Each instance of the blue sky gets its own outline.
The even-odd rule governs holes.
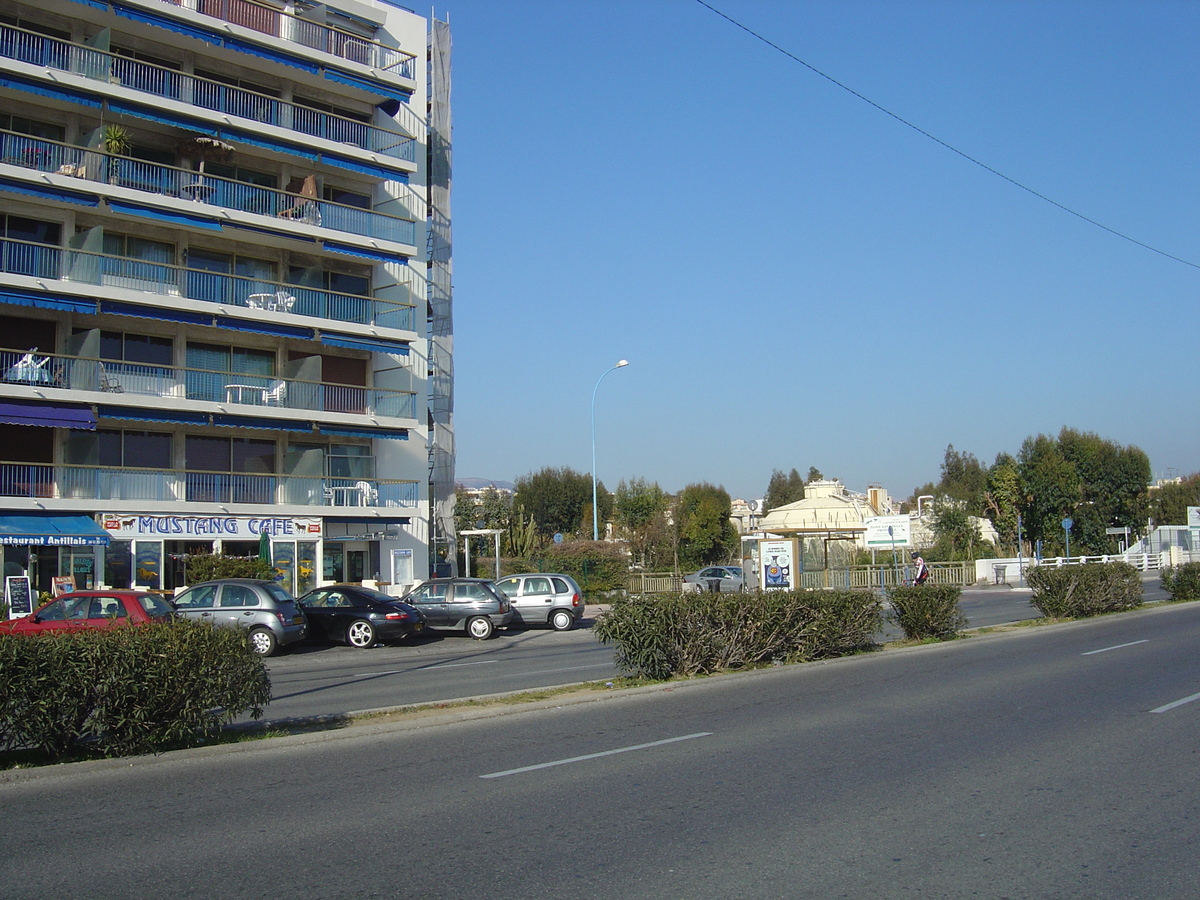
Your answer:
[[[938,473],[948,443],[990,465],[998,451],[1016,453],[1025,437],[1070,426],[1146,450],[1156,477],[1200,471],[1196,396],[1199,269],[1151,252],[1061,211],[922,136],[690,0],[453,1],[435,9],[453,31],[455,344],[457,475],[510,481],[548,465],[591,471],[590,400],[598,378],[621,357],[631,365],[604,377],[596,398],[597,474],[608,487],[639,476],[672,491],[706,480],[747,499],[763,495],[772,470],[816,468],[858,490],[879,482],[900,499]],[[999,2],[710,0],[715,7],[882,107],[1037,192],[1136,240],[1200,266],[1199,59],[1200,4],[1163,2]]]

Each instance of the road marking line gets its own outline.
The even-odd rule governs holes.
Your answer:
[[[1200,700],[1200,693],[1197,693],[1149,711],[1153,713],[1163,713],[1193,701]]]
[[[416,669],[424,670],[477,665],[498,663],[498,660],[485,660],[480,661],[452,664],[441,664],[426,666],[418,666]],[[395,670],[375,672],[355,673],[352,677],[359,678],[398,674],[405,674],[414,671],[414,669],[408,669],[404,670]]]
[[[608,756],[650,748],[711,735],[711,732],[701,732],[628,747],[605,751],[567,759],[523,767],[489,774],[481,775],[481,778],[489,779],[524,773]]]
[[[499,662],[498,660],[484,660],[482,661],[477,661],[452,664],[439,664],[422,667],[424,669],[435,669],[455,667],[460,667],[487,664],[493,664]]]
[[[510,673],[502,677],[520,677],[525,675],[544,674],[569,671],[594,668],[613,668],[612,663],[602,663],[554,669],[552,670],[542,670],[527,672]]]
[[[1081,655],[1092,655],[1102,653],[1111,650],[1119,649],[1132,646],[1139,644],[1148,642],[1149,638],[1141,640],[1135,641],[1082,653]]]

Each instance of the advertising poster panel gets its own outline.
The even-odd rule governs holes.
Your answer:
[[[760,539],[759,544],[759,559],[760,589],[764,591],[771,590],[796,590],[799,585],[800,561],[798,540],[792,538],[785,539]]]

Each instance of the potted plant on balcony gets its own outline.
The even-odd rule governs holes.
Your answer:
[[[109,182],[113,182],[118,179],[120,168],[120,160],[111,157],[127,155],[132,149],[132,142],[128,131],[123,126],[116,124],[104,125],[101,140],[101,145],[106,153],[110,155],[107,164]]]

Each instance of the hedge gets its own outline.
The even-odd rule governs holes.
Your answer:
[[[734,594],[648,594],[614,601],[610,610],[597,618],[592,630],[602,643],[615,645],[614,655],[617,666],[627,672],[656,680],[673,676],[703,674],[776,660],[799,661],[834,657],[871,647],[881,624],[881,603],[876,593],[846,590],[807,591]]]
[[[193,621],[182,620],[164,624],[23,636],[0,635],[0,750],[38,750],[52,757],[71,755],[119,756],[150,752],[191,742],[247,711],[257,719],[270,698],[270,681],[263,660],[251,652],[241,629],[218,629]]]
[[[1143,588],[1138,570],[1132,565],[1121,562],[1106,562],[1058,567],[1041,565],[1028,569],[1026,576],[1027,583],[1034,590],[1031,602],[1044,616],[1060,618],[1083,617],[1131,609],[1143,604]]]
[[[1160,575],[1161,585],[1171,596],[1171,601],[1187,601],[1200,600],[1200,563],[1187,563],[1182,565],[1163,569]]]
[[[948,585],[923,584],[918,586],[896,586],[887,591],[890,608],[888,614],[888,620],[901,627],[907,639],[922,640],[932,639],[941,640],[953,638],[967,625],[967,619],[958,606],[961,590],[960,586]]]

